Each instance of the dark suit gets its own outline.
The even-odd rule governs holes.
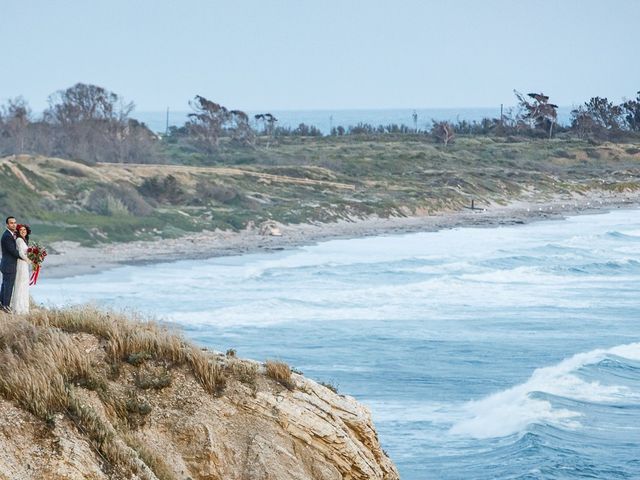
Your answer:
[[[2,285],[0,291],[0,296],[1,306],[7,308],[10,306],[16,274],[17,262],[19,255],[15,238],[7,228],[1,238],[1,249],[2,257],[0,263],[0,271],[2,274]]]

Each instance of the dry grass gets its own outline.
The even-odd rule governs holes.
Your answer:
[[[224,368],[220,362],[216,359],[212,359],[209,355],[205,354],[197,348],[193,346],[189,350],[188,362],[194,375],[206,391],[213,394],[220,394],[226,385],[226,377]]]
[[[190,372],[207,393],[220,395],[230,377],[250,386],[255,396],[258,386],[259,364],[237,358],[231,349],[226,355],[211,354],[185,341],[181,336],[151,322],[129,319],[122,315],[86,308],[73,308],[62,310],[33,309],[28,316],[10,316],[0,312],[0,396],[13,402],[48,423],[54,422],[55,413],[63,413],[73,421],[80,432],[88,438],[96,453],[106,465],[127,477],[173,479],[171,471],[133,436],[133,430],[142,427],[153,407],[145,397],[150,390],[160,390],[172,384],[172,368],[183,367]],[[292,390],[296,387],[290,367],[284,362],[269,360],[265,363],[266,376]],[[85,398],[86,390],[93,391],[102,404],[106,417],[102,417]],[[126,378],[116,383],[121,371],[132,372]]]
[[[257,383],[257,379],[259,368],[256,363],[249,361],[245,361],[233,358],[227,362],[227,367],[232,376],[236,378],[241,382],[255,388]]]
[[[69,405],[68,385],[82,377],[87,378],[91,376],[90,366],[82,353],[69,337],[57,330],[37,327],[22,320],[3,315],[0,322],[0,393],[6,398],[14,401],[40,418],[46,419],[52,412],[66,409]]]
[[[89,438],[97,454],[105,463],[129,476],[136,474],[140,479],[170,478],[156,460],[150,466],[147,453],[132,447],[122,441],[116,428],[135,428],[144,424],[144,418],[151,410],[151,406],[133,391],[127,398],[122,398],[114,391],[110,391],[105,379],[108,365],[93,366],[74,334],[85,333],[99,338],[107,361],[117,370],[123,361],[140,366],[150,359],[169,366],[186,366],[208,393],[220,394],[226,383],[226,374],[221,360],[184,341],[182,337],[167,331],[152,323],[129,320],[122,316],[87,308],[63,310],[34,310],[29,316],[19,317],[0,314],[0,396],[12,401],[47,422],[52,422],[55,413],[62,412],[74,421],[79,431]],[[134,374],[134,384],[140,389],[161,389],[170,385],[171,377],[166,367],[155,368],[146,365]],[[108,415],[124,421],[115,423],[121,427],[115,427],[107,420],[101,418],[91,406],[78,400],[76,393],[78,387],[94,390],[102,402]]]
[[[24,317],[16,317],[0,314],[0,395],[14,402],[43,420],[50,422],[55,412],[64,412],[73,420],[79,430],[90,438],[97,454],[108,464],[127,473],[136,473],[140,478],[152,479],[153,475],[148,474],[146,466],[135,457],[129,448],[117,439],[113,427],[101,419],[92,408],[76,399],[75,382],[94,385],[99,384],[85,353],[81,351],[71,337],[60,330],[52,327],[29,323]]]
[[[289,366],[285,363],[280,361],[274,360],[267,360],[265,363],[266,375],[281,384],[287,388],[291,390],[295,388],[295,384],[292,377],[292,372]]]
[[[126,474],[136,473],[141,479],[152,480],[153,476],[149,474],[148,467],[138,459],[134,453],[121,441],[112,426],[102,420],[91,407],[83,404],[72,395],[70,398],[69,407],[66,412],[74,421],[79,430],[91,440],[99,456],[109,465],[122,471]]]
[[[115,363],[126,361],[135,365],[143,364],[146,359],[164,360],[175,365],[187,364],[196,378],[207,392],[220,395],[226,384],[226,378],[221,363],[210,355],[185,341],[179,334],[170,332],[151,322],[133,321],[123,316],[86,307],[61,310],[41,310],[31,315],[31,321],[39,325],[56,327],[66,332],[81,332],[91,334],[107,341],[105,349],[110,360]]]

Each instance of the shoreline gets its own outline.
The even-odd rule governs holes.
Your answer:
[[[61,278],[98,273],[103,271],[128,265],[139,265],[248,254],[282,250],[315,244],[322,241],[434,231],[456,228],[486,228],[524,224],[582,214],[605,213],[614,209],[640,207],[640,192],[615,192],[591,191],[581,196],[567,195],[544,199],[515,200],[505,206],[491,205],[484,209],[454,211],[422,216],[379,218],[372,217],[361,220],[319,224],[278,225],[282,236],[261,235],[257,227],[238,232],[224,231],[205,231],[191,234],[175,239],[163,239],[101,245],[94,247],[84,247],[74,242],[55,242],[42,271],[44,278]]]

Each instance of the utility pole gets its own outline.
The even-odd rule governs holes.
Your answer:
[[[169,107],[167,107],[166,114],[166,124],[165,135],[168,135],[169,127]]]

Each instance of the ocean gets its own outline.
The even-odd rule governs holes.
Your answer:
[[[125,267],[66,279],[46,279],[46,265],[33,295],[38,302],[58,306],[91,302],[121,310],[142,312],[179,325],[185,335],[200,344],[223,351],[233,347],[241,357],[284,360],[314,379],[335,384],[340,393],[351,395],[370,407],[382,446],[397,465],[403,480],[446,479],[640,479],[640,210],[618,210],[608,213],[494,228],[459,228],[440,231],[333,241],[277,252]]]
[[[388,109],[336,110],[308,110],[270,111],[278,120],[277,126],[295,128],[301,123],[315,126],[325,135],[330,133],[332,127],[342,126],[346,128],[361,123],[367,123],[374,126],[391,124],[404,125],[414,129],[413,113],[417,113],[417,125],[420,130],[430,129],[432,125],[432,120],[455,122],[465,120],[469,122],[479,121],[485,118],[500,118],[500,105],[493,108]],[[130,116],[143,122],[153,131],[162,133],[166,132],[167,120],[167,111],[134,111]],[[168,120],[169,126],[182,126],[187,119],[188,111],[169,111]],[[558,122],[563,125],[570,125],[570,112],[575,107],[562,106],[558,107]],[[262,111],[247,111],[254,127],[260,129],[253,119],[254,114],[268,112]],[[505,115],[508,108],[515,108],[504,106]]]

